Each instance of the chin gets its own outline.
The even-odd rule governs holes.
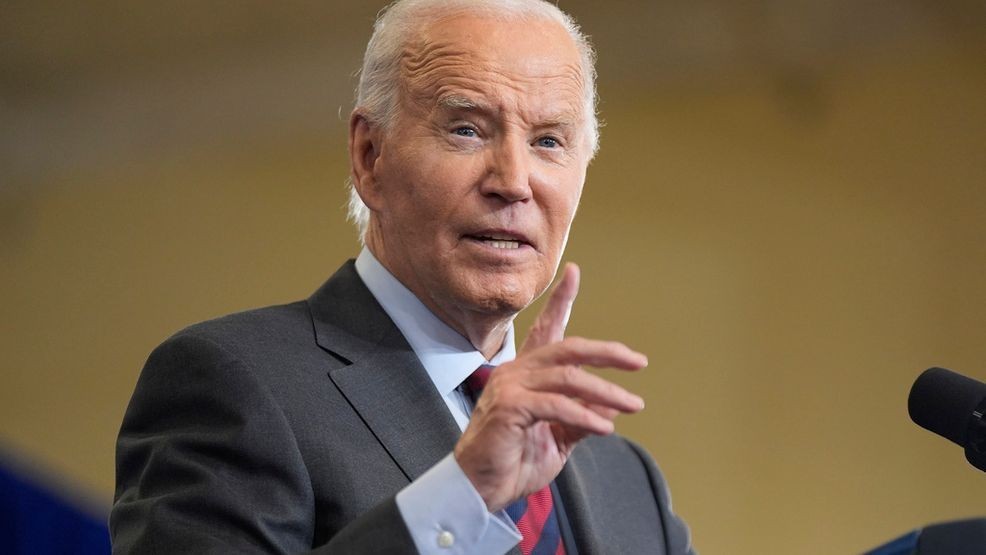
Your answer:
[[[500,297],[487,297],[472,303],[476,311],[489,316],[507,317],[511,318],[526,308],[531,303],[521,299]]]
[[[487,279],[478,284],[472,284],[470,293],[471,303],[476,311],[491,315],[512,317],[528,307],[541,293],[540,289],[529,284],[525,280],[511,279]]]

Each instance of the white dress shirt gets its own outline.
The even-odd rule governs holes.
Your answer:
[[[481,498],[450,452],[446,457],[397,494],[396,503],[419,552],[423,554],[458,554],[503,555],[521,540],[521,535],[504,510],[490,514]],[[459,427],[464,430],[471,414],[472,402],[458,387],[472,372],[484,364],[497,365],[515,359],[514,331],[512,323],[508,329],[501,350],[488,361],[468,340],[439,319],[383,266],[368,249],[363,248],[355,263],[357,273],[373,295],[404,336],[419,359]]]

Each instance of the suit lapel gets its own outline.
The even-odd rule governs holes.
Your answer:
[[[353,262],[349,261],[308,300],[319,347],[338,357],[345,365],[329,372],[329,377],[370,429],[410,481],[415,479],[453,450],[460,432],[446,405],[415,354],[399,331],[358,277]]]
[[[562,500],[570,531],[581,555],[589,555],[605,552],[601,548],[592,529],[592,520],[587,493],[583,484],[578,462],[575,457],[570,457],[560,474],[555,478],[555,484]],[[576,446],[576,451],[580,450]]]

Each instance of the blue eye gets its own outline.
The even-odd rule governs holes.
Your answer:
[[[537,139],[536,144],[538,146],[551,149],[559,147],[560,145],[557,139],[548,136]]]
[[[463,127],[454,128],[453,133],[459,136],[472,138],[477,136],[476,130],[470,127],[463,126]]]

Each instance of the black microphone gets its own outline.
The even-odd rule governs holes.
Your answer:
[[[908,399],[908,411],[911,418],[919,426],[946,438],[964,448],[967,460],[975,467],[986,472],[986,392],[986,384],[943,368],[934,367],[924,371],[913,384]]]

